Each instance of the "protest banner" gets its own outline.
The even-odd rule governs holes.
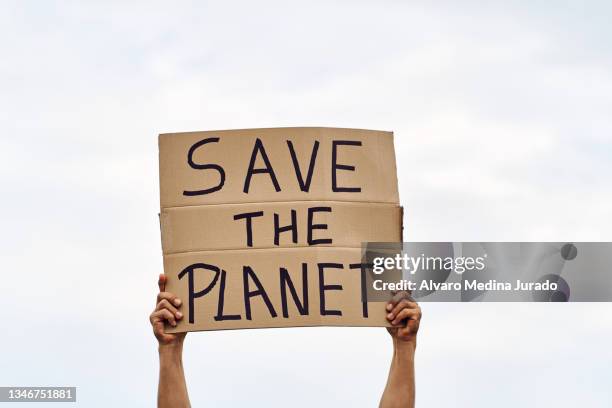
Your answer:
[[[168,328],[169,332],[247,328],[313,326],[386,326],[384,303],[366,301],[366,268],[361,263],[361,243],[369,241],[401,242],[402,228],[402,212],[399,202],[392,132],[329,128],[274,128],[161,134],[159,138],[161,225],[164,270],[168,278],[167,289],[185,301],[184,317],[175,328]]]

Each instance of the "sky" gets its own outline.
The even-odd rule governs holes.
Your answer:
[[[405,209],[405,239],[413,241],[612,241],[612,193],[609,180],[612,170],[612,54],[611,3],[603,1],[433,1],[261,1],[209,2],[3,1],[0,16],[0,178],[4,214],[0,250],[3,267],[0,302],[2,311],[0,386],[77,386],[78,407],[154,406],[157,382],[157,347],[147,319],[155,304],[157,275],[162,271],[160,236],[157,134],[164,132],[282,126],[333,126],[394,131],[401,202]],[[416,361],[418,407],[611,406],[612,305],[602,303],[534,304],[424,304]],[[387,332],[377,328],[298,328],[192,333],[186,339],[184,361],[192,405],[213,407],[252,406],[376,406],[384,385],[392,350]]]

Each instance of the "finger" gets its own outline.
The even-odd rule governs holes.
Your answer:
[[[420,325],[420,318],[414,318],[416,319],[412,319],[408,320],[406,327],[410,329],[412,333],[417,333]]]
[[[165,274],[160,274],[158,280],[158,285],[160,293],[165,291],[166,278]]]
[[[417,333],[409,325],[405,326],[404,326],[397,329],[397,334],[399,338],[402,338],[407,339],[413,336],[413,335]],[[412,320],[408,321],[412,323]]]
[[[406,299],[402,299],[395,305],[393,309],[390,313],[394,315],[396,315],[403,309],[407,308],[414,309],[418,307],[418,305],[414,302],[409,301],[411,300]]]
[[[417,304],[406,299],[402,299],[397,303],[389,313],[388,316],[392,319],[402,310],[407,308],[411,309],[415,309],[419,306]]]
[[[167,299],[163,299],[157,304],[156,311],[159,310],[165,309],[169,310],[179,321],[183,316],[182,313],[175,308]]]
[[[401,292],[394,293],[393,297],[389,300],[387,307],[387,310],[390,311],[394,308],[397,303],[404,299],[412,299],[410,293],[406,291],[399,291]]]
[[[162,310],[157,310],[153,312],[150,316],[150,320],[155,328],[156,324],[166,322],[164,321],[169,320],[174,317],[173,316],[171,312],[165,309],[160,309]]]
[[[412,335],[416,335],[418,333],[419,327],[419,320],[417,319],[410,319],[406,322],[408,323],[404,326],[400,326],[397,330],[398,330],[398,335],[402,337],[408,337]]]
[[[416,319],[418,315],[418,310],[414,309],[405,308],[400,311],[391,321],[392,326],[393,325],[398,325],[402,324],[403,326],[402,322],[407,319]]]
[[[182,301],[178,298],[173,293],[167,292],[160,292],[157,296],[157,303],[161,302],[161,300],[165,299],[169,301],[170,303],[176,307],[180,307],[182,305]]]
[[[176,320],[174,314],[169,311],[170,310],[164,309],[160,309],[162,310],[155,311],[151,316],[151,321],[154,326],[156,322],[165,321],[169,322],[172,326],[176,326]]]
[[[405,324],[405,319],[410,318],[412,318],[416,316],[416,312],[412,309],[403,309],[397,314],[393,315],[392,319],[388,317],[387,319],[392,325],[393,326],[404,326]]]

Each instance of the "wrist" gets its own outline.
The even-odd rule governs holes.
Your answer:
[[[172,356],[176,357],[176,356],[180,357],[182,356],[182,352],[183,346],[182,342],[176,342],[178,343],[160,344],[159,343],[158,349],[160,356]]]
[[[393,342],[394,351],[396,354],[409,355],[414,355],[416,348],[416,338],[409,340],[401,340],[394,337]]]

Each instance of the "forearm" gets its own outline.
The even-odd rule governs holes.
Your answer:
[[[406,408],[413,408],[415,404],[415,384],[414,359],[416,344],[413,342],[405,342],[400,340],[394,339],[394,350],[388,380],[380,402],[380,408],[393,408],[397,407]]]
[[[159,348],[160,367],[158,391],[158,408],[188,408],[190,405],[183,368],[182,359],[182,343],[181,345],[161,346]]]

